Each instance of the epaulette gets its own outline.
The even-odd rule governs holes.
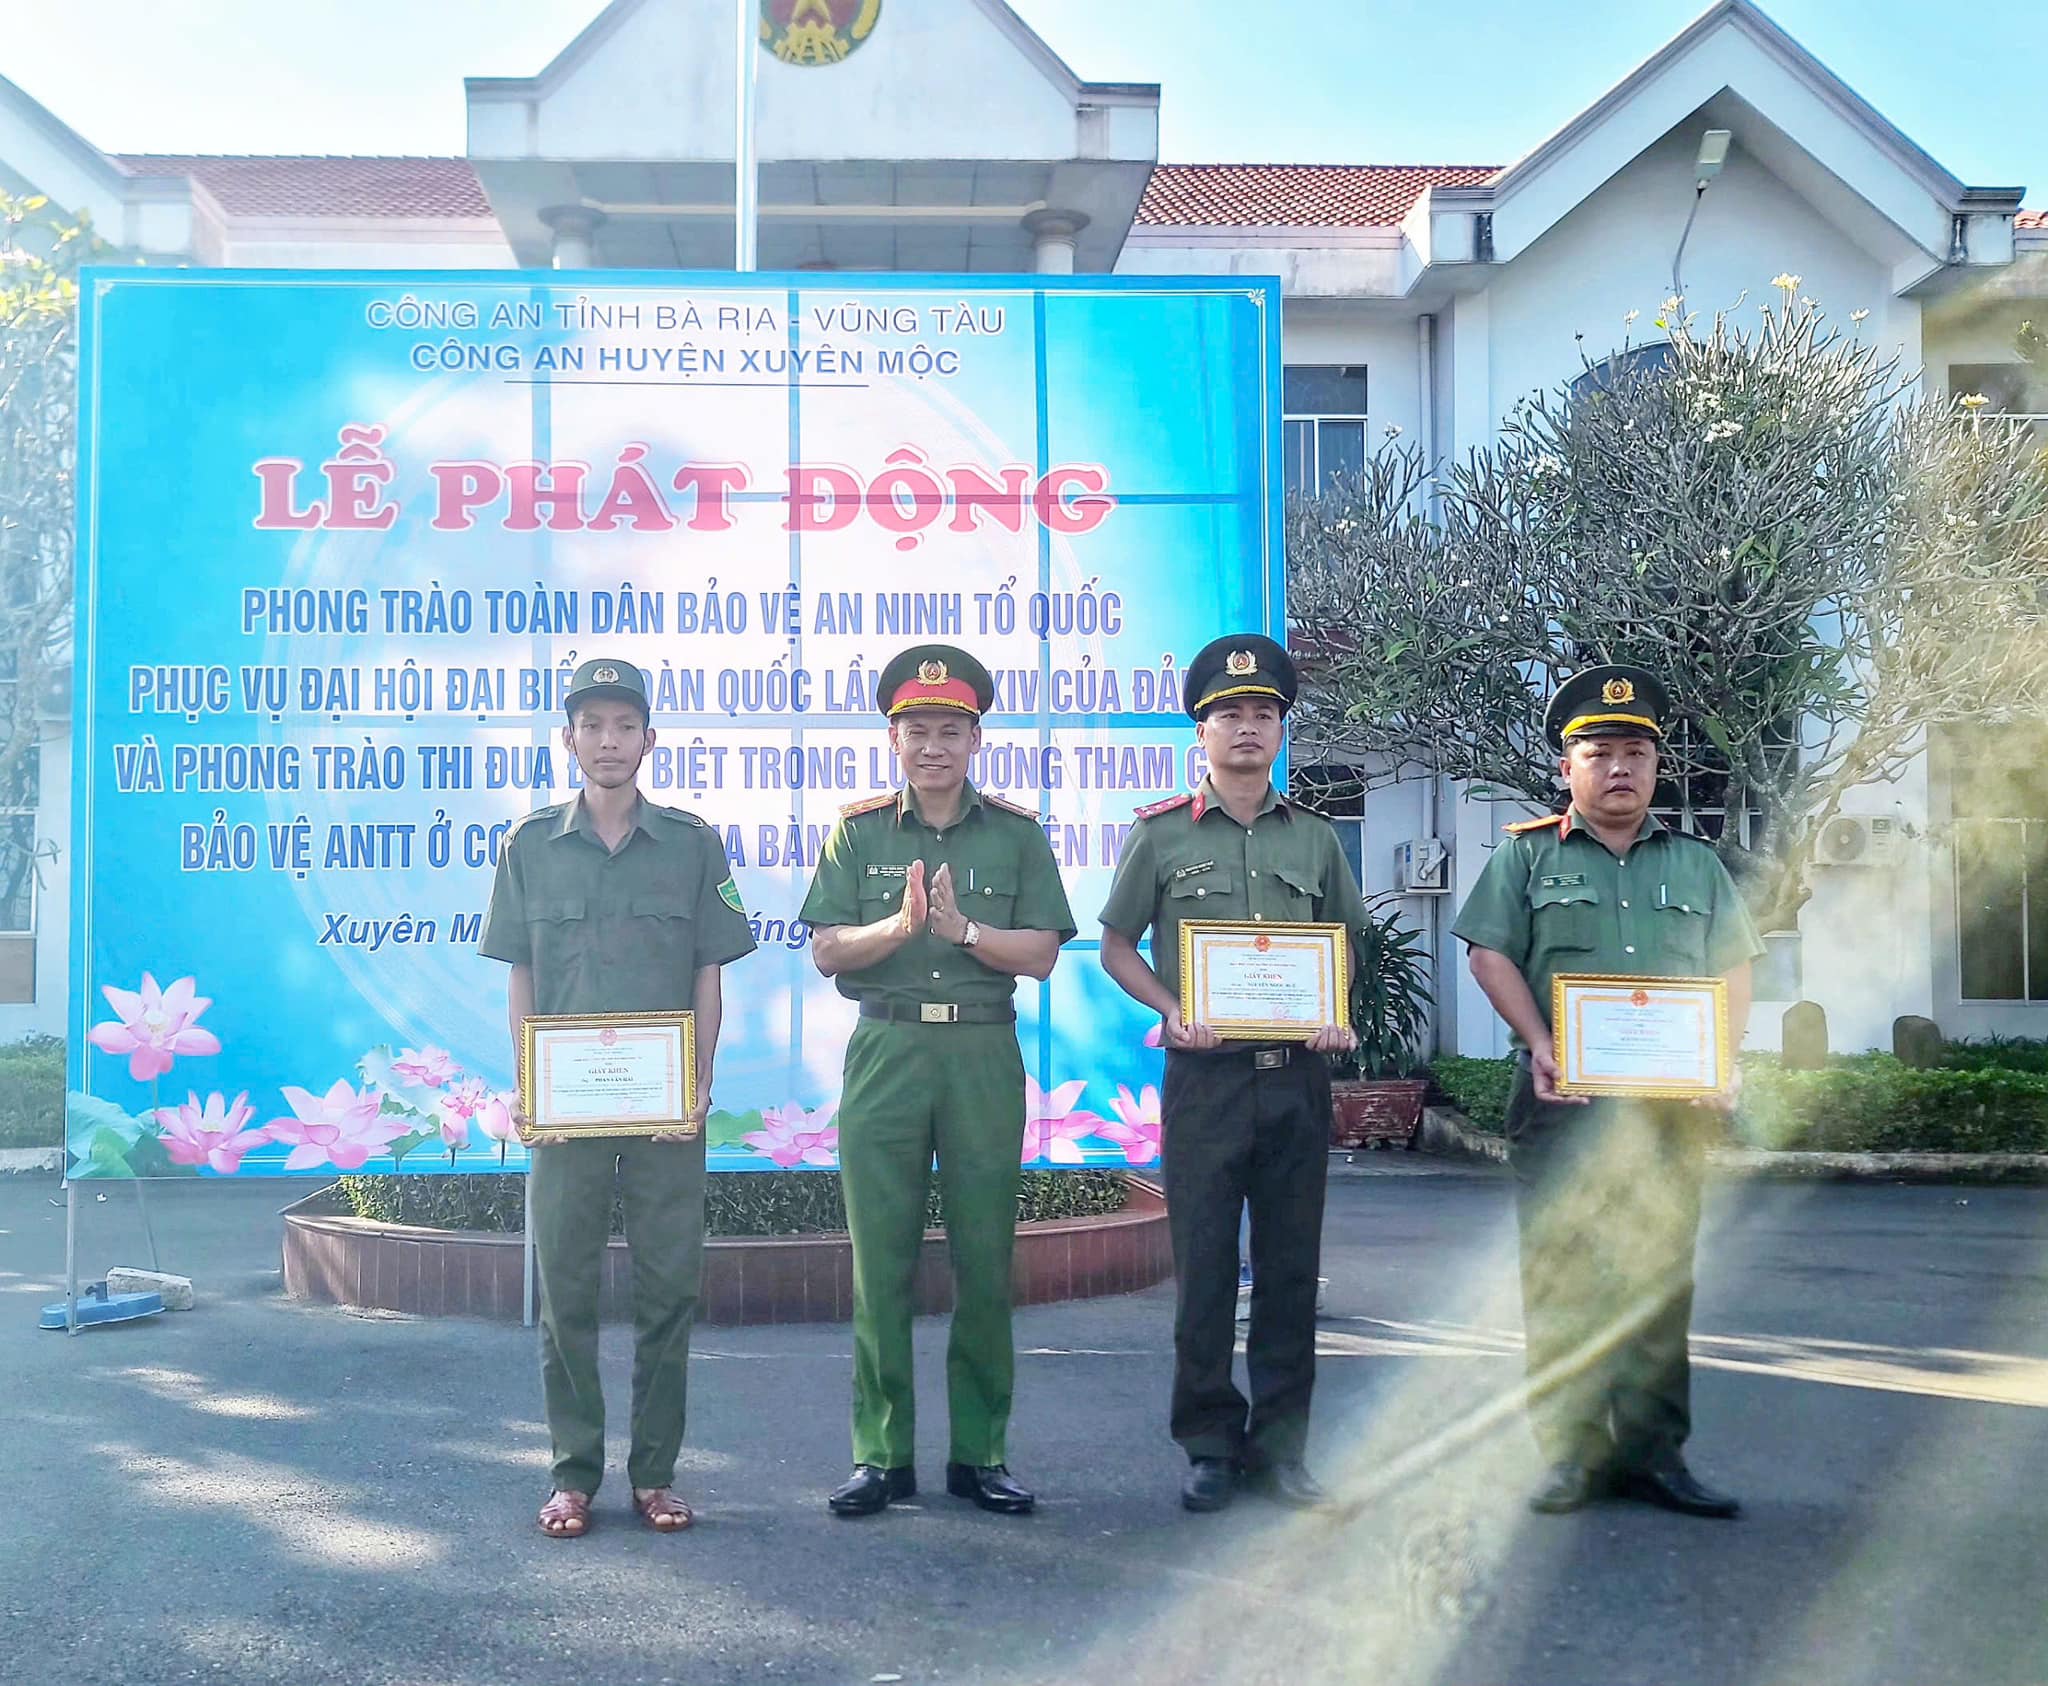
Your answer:
[[[1553,814],[1537,818],[1509,823],[1503,828],[1506,833],[1518,835],[1551,826],[1559,825],[1565,817],[1563,814]]]
[[[1026,818],[1037,824],[1040,817],[1037,812],[1000,797],[981,791],[980,796],[984,804],[1014,815]]]
[[[675,821],[699,827],[708,827],[708,822],[692,811],[657,803],[645,804],[655,812]]]
[[[524,829],[537,823],[557,819],[571,805],[567,803],[557,803],[533,810],[515,822],[506,836],[507,844]]]
[[[895,793],[885,793],[844,805],[840,809],[841,818],[850,819],[891,805],[899,801]]]
[[[1134,810],[1134,817],[1138,819],[1148,819],[1166,813],[1193,802],[1194,798],[1193,793],[1182,793],[1158,802],[1139,807]]]

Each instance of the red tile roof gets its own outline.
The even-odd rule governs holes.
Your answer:
[[[1478,185],[1498,174],[1499,166],[1435,165],[1306,165],[1174,164],[1155,167],[1136,214],[1137,225],[1311,227],[1398,225],[1427,187]]]
[[[233,155],[116,155],[116,161],[134,175],[192,177],[205,187],[229,215],[295,217],[482,218],[493,213],[469,163],[463,158]]]
[[[2020,229],[2048,229],[2048,209],[2022,209],[2016,216],[2015,226]]]

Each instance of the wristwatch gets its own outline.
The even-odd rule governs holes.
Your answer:
[[[959,946],[970,948],[978,945],[982,934],[980,924],[969,918],[965,923],[963,934],[959,942]]]

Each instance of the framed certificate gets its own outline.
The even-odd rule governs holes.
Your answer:
[[[693,1014],[677,1012],[530,1016],[523,1021],[518,1074],[521,1109],[532,1122],[521,1138],[530,1142],[538,1135],[606,1137],[698,1132],[698,1124],[686,1116],[695,1109],[697,1094]]]
[[[1183,1022],[1207,1024],[1226,1040],[1308,1040],[1322,1025],[1349,1024],[1349,940],[1344,925],[1274,922],[1184,921],[1179,928],[1180,1005]]]
[[[1559,974],[1553,980],[1552,1025],[1561,1094],[1650,1098],[1695,1098],[1720,1096],[1730,1087],[1732,1064],[1725,980],[1717,978],[1629,977]]]

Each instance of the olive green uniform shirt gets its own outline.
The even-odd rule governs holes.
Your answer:
[[[966,785],[958,818],[941,832],[922,820],[908,786],[899,796],[844,812],[828,841],[799,916],[813,927],[863,927],[881,921],[901,908],[910,863],[923,861],[928,889],[940,866],[950,864],[956,900],[964,917],[993,928],[1056,931],[1062,945],[1077,933],[1050,844],[1037,818],[975,791]],[[834,980],[840,993],[855,1000],[907,1005],[934,1002],[989,1005],[1012,1000],[1018,979],[982,965],[969,950],[927,931],[919,932],[886,959],[856,972],[839,973]]]
[[[613,852],[601,841],[580,798],[537,810],[514,828],[502,851],[478,950],[485,957],[532,968],[536,1014],[690,1010],[696,970],[731,962],[757,947],[717,833],[695,815],[640,800],[625,841]]]
[[[1153,928],[1152,967],[1168,991],[1179,997],[1180,926],[1186,920],[1267,921],[1341,923],[1357,937],[1369,920],[1364,901],[1335,831],[1325,819],[1280,796],[1270,785],[1250,828],[1230,816],[1206,777],[1194,796],[1142,816],[1127,836],[1101,917],[1103,924],[1136,941]]]
[[[1720,976],[1765,953],[1750,913],[1713,847],[1647,816],[1625,856],[1616,856],[1569,811],[1559,823],[1515,831],[1496,847],[1452,927],[1455,937],[1508,956],[1525,979],[1547,1024],[1551,1017],[1553,979],[1558,972],[1679,977]]]

